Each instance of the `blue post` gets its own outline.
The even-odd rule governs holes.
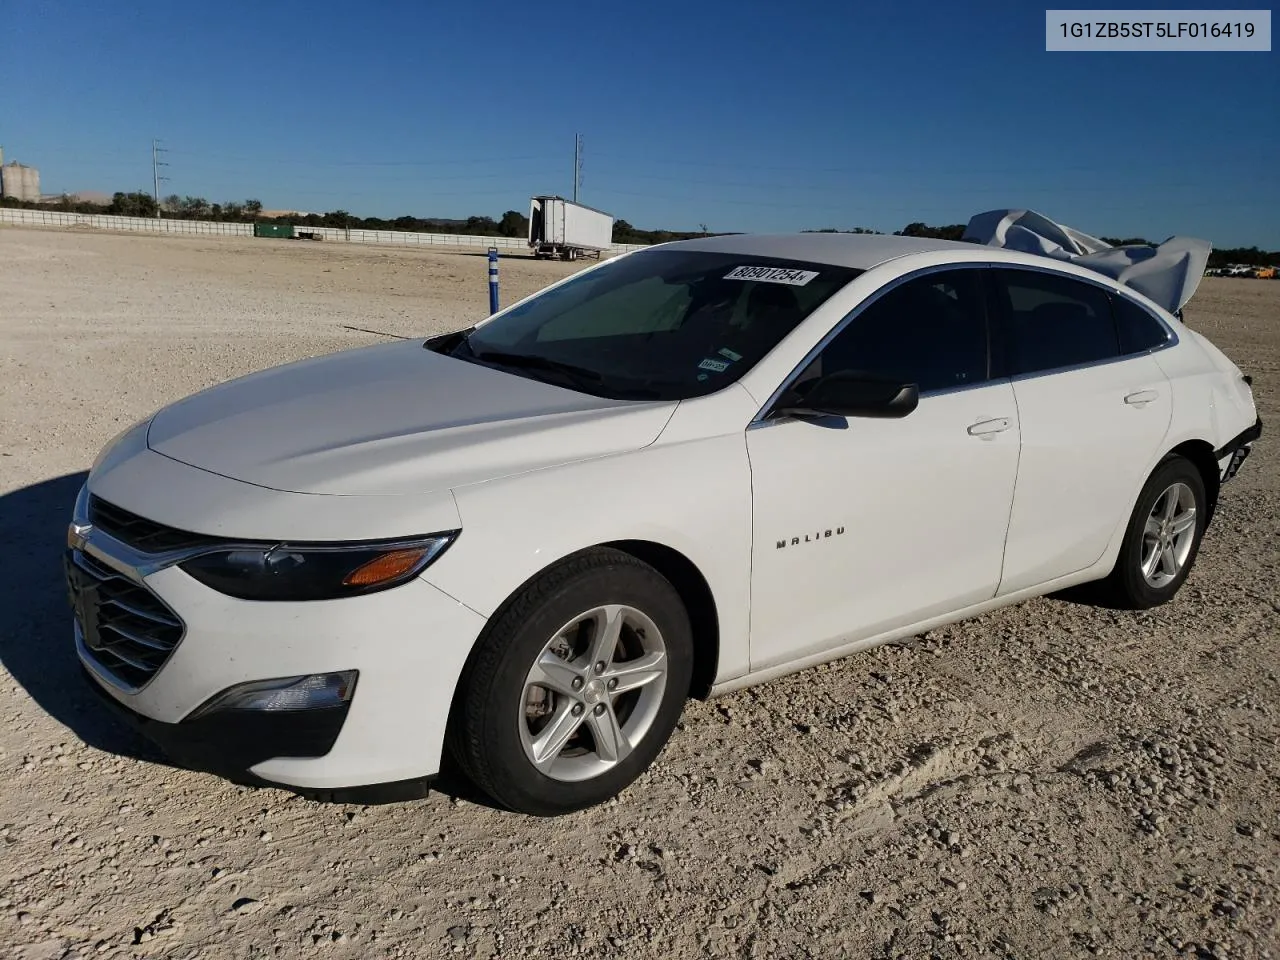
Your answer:
[[[497,247],[489,247],[488,252],[489,302],[490,306],[490,315],[497,313],[499,309],[499,284],[498,261],[499,253]]]

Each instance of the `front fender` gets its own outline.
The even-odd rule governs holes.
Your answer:
[[[749,467],[742,433],[656,445],[639,451],[454,489],[463,533],[439,561],[426,570],[423,578],[487,618],[524,582],[565,557],[599,544],[627,540],[651,541],[681,553],[700,570],[712,593],[721,630],[717,682],[747,673],[749,663],[748,645],[751,537],[751,495]]]

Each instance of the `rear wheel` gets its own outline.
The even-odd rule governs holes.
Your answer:
[[[1157,467],[1142,490],[1130,520],[1115,568],[1102,585],[1108,599],[1115,605],[1131,609],[1146,609],[1165,603],[1172,599],[1188,576],[1197,556],[1207,518],[1204,482],[1197,468],[1187,459],[1176,455],[1168,458]]]
[[[691,683],[692,639],[688,617],[676,589],[656,571],[620,550],[601,549],[582,554],[541,574],[499,613],[477,645],[464,679],[451,729],[451,746],[456,758],[478,787],[507,808],[535,815],[554,815],[581,809],[611,798],[631,783],[653,762],[674,729]]]

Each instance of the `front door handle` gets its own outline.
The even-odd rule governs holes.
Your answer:
[[[1012,423],[1009,418],[995,418],[977,422],[966,429],[971,436],[978,436],[986,440],[992,440],[996,434],[1009,429]]]
[[[1134,406],[1141,407],[1158,399],[1159,395],[1158,391],[1149,389],[1135,392],[1127,395],[1123,398],[1125,403]]]

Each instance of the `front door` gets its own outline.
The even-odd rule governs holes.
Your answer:
[[[754,671],[991,599],[998,585],[1018,460],[1019,417],[1010,382],[990,379],[986,315],[980,269],[954,269],[927,273],[900,284],[857,312],[796,378],[801,383],[838,370],[857,370],[918,383],[923,394],[918,408],[903,419],[765,419],[746,431],[753,492],[751,666]]]

